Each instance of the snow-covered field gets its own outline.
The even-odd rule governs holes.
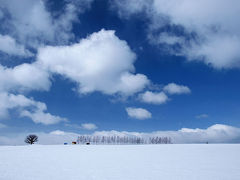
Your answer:
[[[92,145],[88,146],[82,145],[44,145],[22,146],[0,146],[0,180],[173,180],[229,180],[240,180],[240,145],[236,144],[193,144],[189,145],[177,144],[172,144],[168,145]]]

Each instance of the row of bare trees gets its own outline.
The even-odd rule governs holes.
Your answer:
[[[77,143],[80,144],[84,144],[88,143],[95,144],[171,144],[171,138],[169,137],[151,137],[147,138],[135,137],[122,136],[124,137],[116,136],[92,136],[82,135],[77,138]]]

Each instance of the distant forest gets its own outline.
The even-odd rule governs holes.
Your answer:
[[[151,137],[147,138],[133,137],[123,136],[125,137],[115,136],[89,136],[81,135],[83,136],[78,136],[77,141],[78,144],[84,144],[88,143],[95,144],[172,144],[171,138],[169,137]]]

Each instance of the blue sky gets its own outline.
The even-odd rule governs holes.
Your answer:
[[[66,0],[59,1],[47,0],[23,0],[21,5],[17,0],[4,1],[0,0],[0,19],[1,23],[0,32],[0,99],[0,136],[7,136],[21,133],[36,132],[51,132],[57,130],[75,133],[92,133],[96,131],[132,131],[149,133],[155,131],[176,131],[182,128],[196,128],[205,129],[216,124],[239,127],[240,107],[239,101],[240,97],[239,71],[240,63],[240,24],[237,20],[239,4],[236,0],[229,2],[212,0],[203,2],[152,0],[147,1],[139,0],[124,1],[96,0],[78,1]],[[216,10],[216,3],[220,5]]]

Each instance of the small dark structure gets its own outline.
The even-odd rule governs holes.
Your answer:
[[[69,143],[64,143],[64,145],[67,145]]]
[[[87,142],[86,145],[90,145],[90,142]]]
[[[73,141],[72,143],[73,145],[77,144],[77,142]]]

